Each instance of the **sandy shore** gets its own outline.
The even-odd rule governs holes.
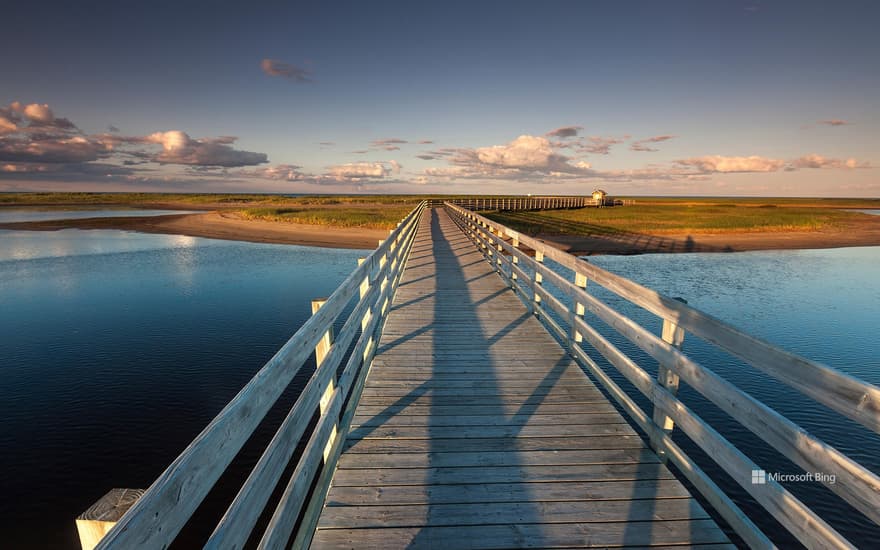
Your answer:
[[[575,236],[539,234],[536,238],[576,255],[666,253],[699,252],[734,252],[764,250],[812,249],[869,246],[880,246],[880,215],[876,219],[858,220],[838,228],[814,231],[758,232],[653,235],[636,233],[623,234],[618,236]]]
[[[89,229],[114,229],[266,243],[289,244],[338,248],[375,249],[379,240],[389,235],[387,230],[355,228],[342,228],[242,219],[233,212],[216,212],[139,217],[93,218],[10,223],[0,224],[0,229],[51,231],[70,228]],[[613,236],[575,236],[539,234],[536,238],[574,254],[582,255],[701,252],[734,252],[754,250],[810,249],[861,246],[880,246],[880,215],[875,219],[859,220],[841,228],[806,232],[764,233],[753,232],[687,235],[653,235],[634,233]]]
[[[165,234],[169,234],[264,243],[290,244],[336,248],[375,249],[379,241],[388,236],[389,230],[354,228],[343,228],[242,219],[232,212],[210,212],[206,213],[135,217],[93,218],[12,223],[0,224],[0,229],[50,231],[70,228],[87,229],[113,229]]]

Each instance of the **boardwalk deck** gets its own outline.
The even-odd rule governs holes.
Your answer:
[[[728,538],[680,482],[670,472],[497,275],[443,209],[426,211],[341,457],[312,542],[319,548],[415,547],[464,548],[711,545],[712,549],[729,545]]]

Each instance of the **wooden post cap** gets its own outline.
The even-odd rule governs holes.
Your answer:
[[[134,504],[144,493],[144,489],[113,488],[78,517],[76,519],[77,528],[83,550],[92,550],[117,522]]]

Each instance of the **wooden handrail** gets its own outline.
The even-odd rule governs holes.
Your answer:
[[[307,515],[317,501],[323,502],[326,487],[322,480],[332,474],[344,437],[332,437],[333,432],[346,433],[365,378],[387,313],[414,239],[426,202],[421,202],[349,276],[148,489],[96,548],[167,548],[318,345],[317,369],[208,541],[208,548],[239,548],[244,545],[316,409],[320,409],[319,422],[309,435],[308,442],[260,545],[270,549],[287,543],[304,502],[308,507],[302,527],[310,531],[315,527]],[[324,337],[357,294],[358,299],[334,343]],[[325,393],[352,341],[356,341],[334,390]],[[309,493],[317,475],[317,487]]]
[[[451,199],[447,202],[469,210],[529,211],[534,210],[581,208],[588,206],[601,206],[613,204],[613,199],[598,200],[591,197],[577,196],[530,196],[526,197],[477,197],[457,199]],[[437,200],[438,205],[443,202]]]
[[[760,370],[774,377],[828,407],[880,434],[880,388],[840,371],[788,352],[756,337],[750,335],[710,315],[623,277],[607,271],[574,256],[477,214],[458,208],[492,230],[502,231],[504,235],[585,277],[634,304],[731,353]],[[457,208],[449,202],[451,208]]]
[[[771,478],[764,484],[751,484],[751,470],[759,467],[682,403],[664,378],[664,370],[683,380],[785,456],[808,471],[819,471],[835,475],[837,482],[827,486],[876,523],[880,523],[880,479],[875,474],[688,357],[676,347],[686,330],[740,357],[755,359],[749,363],[785,382],[802,374],[793,372],[804,365],[828,385],[842,382],[849,393],[838,399],[832,386],[803,392],[872,428],[877,426],[876,399],[878,388],[832,369],[791,354],[741,332],[697,310],[521,234],[477,214],[447,202],[452,217],[526,303],[569,348],[575,359],[588,368],[646,433],[658,454],[668,456],[750,546],[765,547],[771,543],[732,501],[668,437],[674,421],[679,427],[796,537],[809,546],[848,546],[848,541]],[[605,288],[664,319],[665,338],[658,337],[587,292],[586,279],[593,280]],[[660,380],[655,379],[583,320],[583,312],[590,311],[660,363]],[[655,409],[652,418],[639,408],[579,346],[583,338],[650,400]],[[570,281],[541,262],[545,256],[574,271],[575,281]],[[768,358],[763,359],[736,347],[756,344]],[[547,282],[573,303],[571,308],[542,285]],[[534,259],[518,248],[521,243],[535,251]],[[557,322],[557,318],[570,325],[568,331]],[[703,320],[711,324],[711,330],[699,325]],[[547,307],[557,315],[556,319],[549,315]],[[783,370],[779,358],[787,359]]]

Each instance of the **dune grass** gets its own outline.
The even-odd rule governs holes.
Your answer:
[[[246,219],[254,219],[279,222],[341,227],[358,227],[380,229],[394,229],[397,224],[414,207],[410,205],[405,206],[391,205],[375,205],[355,207],[348,206],[332,208],[325,206],[316,206],[305,208],[252,208],[239,211],[239,215]]]
[[[833,208],[813,206],[783,206],[772,203],[690,203],[644,204],[638,202],[634,205],[611,208],[587,208],[572,210],[552,210],[536,212],[490,212],[485,214],[490,218],[529,234],[595,235],[601,233],[695,234],[735,232],[769,232],[814,231],[844,226],[848,222],[867,215]]]
[[[598,232],[683,233],[812,231],[840,226],[863,214],[841,211],[847,208],[880,209],[880,199],[814,198],[638,197],[633,197],[634,204],[622,207],[511,213],[490,213],[490,217],[528,233],[579,234],[594,234]],[[318,195],[294,196],[262,194],[87,193],[0,193],[0,206],[23,205],[42,208],[87,208],[91,207],[170,208],[236,211],[244,218],[328,226],[391,229],[420,201],[429,197],[420,195]],[[465,198],[461,196],[448,195],[439,198]]]

